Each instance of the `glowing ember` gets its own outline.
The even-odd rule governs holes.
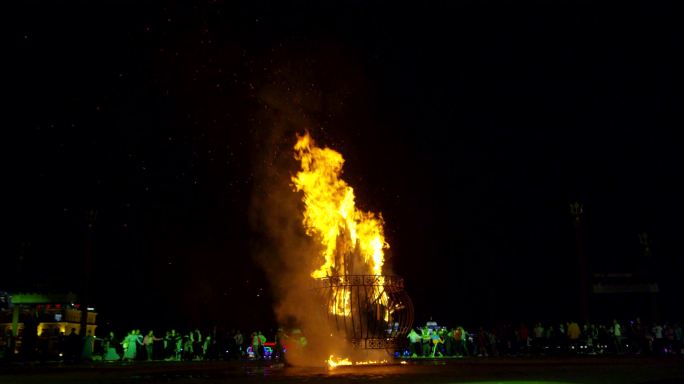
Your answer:
[[[384,237],[382,216],[358,210],[355,205],[354,190],[341,177],[344,160],[341,154],[329,148],[318,148],[308,133],[300,137],[294,147],[295,157],[301,164],[301,170],[292,179],[295,191],[303,191],[304,212],[303,224],[308,235],[318,240],[322,244],[321,257],[322,265],[311,273],[312,278],[321,278],[338,275],[342,280],[347,275],[382,275],[384,260],[384,249],[389,248]],[[331,313],[341,316],[351,316],[350,293],[334,294],[335,299],[329,309]],[[373,301],[387,306],[388,299],[385,292],[376,286]],[[388,310],[381,316],[388,320],[390,311]]]
[[[333,369],[339,366],[346,366],[357,365],[355,366],[364,365],[376,365],[387,364],[388,362],[387,360],[373,361],[360,361],[352,362],[347,358],[341,359],[343,358],[336,358],[331,354],[329,358],[326,362],[329,368]]]
[[[376,365],[387,364],[387,360],[383,360],[379,361],[363,361],[355,362],[352,364],[357,365]]]
[[[331,369],[334,368],[338,366],[345,366],[352,365],[351,361],[347,358],[342,359],[340,358],[336,358],[332,355],[330,355],[329,359],[325,361]]]

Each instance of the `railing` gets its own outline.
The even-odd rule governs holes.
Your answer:
[[[341,276],[332,276],[316,279],[314,283],[314,288],[346,287],[349,286],[381,286],[387,289],[393,289],[404,290],[404,281],[402,277],[391,275],[343,275]]]

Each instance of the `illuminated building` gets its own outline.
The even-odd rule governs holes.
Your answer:
[[[81,309],[79,304],[75,304],[76,298],[73,294],[62,295],[58,294],[16,293],[6,293],[4,301],[6,304],[0,310],[0,327],[3,336],[10,332],[21,339],[25,325],[31,316],[36,316],[37,330],[37,335],[53,334],[56,328],[60,333],[69,334],[71,329],[75,329],[76,333],[80,334]],[[95,334],[97,313],[90,307],[87,316],[87,330]]]

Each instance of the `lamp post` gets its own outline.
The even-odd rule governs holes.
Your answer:
[[[586,259],[583,251],[582,230],[581,226],[582,222],[583,205],[577,201],[570,204],[570,211],[574,218],[574,222],[576,243],[576,254],[578,266],[579,294],[579,309],[581,320],[586,323],[589,321],[589,311],[588,286]]]
[[[639,235],[639,239],[642,249],[643,262],[641,264],[645,267],[639,268],[642,273],[641,278],[647,279],[653,285],[657,286],[657,277],[655,274],[655,270],[649,266],[656,265],[653,259],[653,256],[651,248],[651,242],[647,232],[641,232]],[[660,315],[658,303],[657,292],[652,292],[650,295],[651,317],[655,320],[659,320]]]
[[[89,296],[90,283],[92,270],[92,251],[94,232],[97,215],[97,210],[91,208],[86,214],[86,220],[87,224],[84,254],[83,268],[82,291],[81,308],[80,331],[81,337],[85,337],[88,334],[86,333],[88,316]]]

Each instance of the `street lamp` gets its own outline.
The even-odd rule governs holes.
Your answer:
[[[574,222],[576,239],[576,254],[578,265],[579,295],[580,317],[586,323],[589,319],[588,284],[587,274],[586,259],[583,251],[582,232],[581,228],[583,209],[583,205],[576,201],[570,204],[570,211],[574,218]]]

